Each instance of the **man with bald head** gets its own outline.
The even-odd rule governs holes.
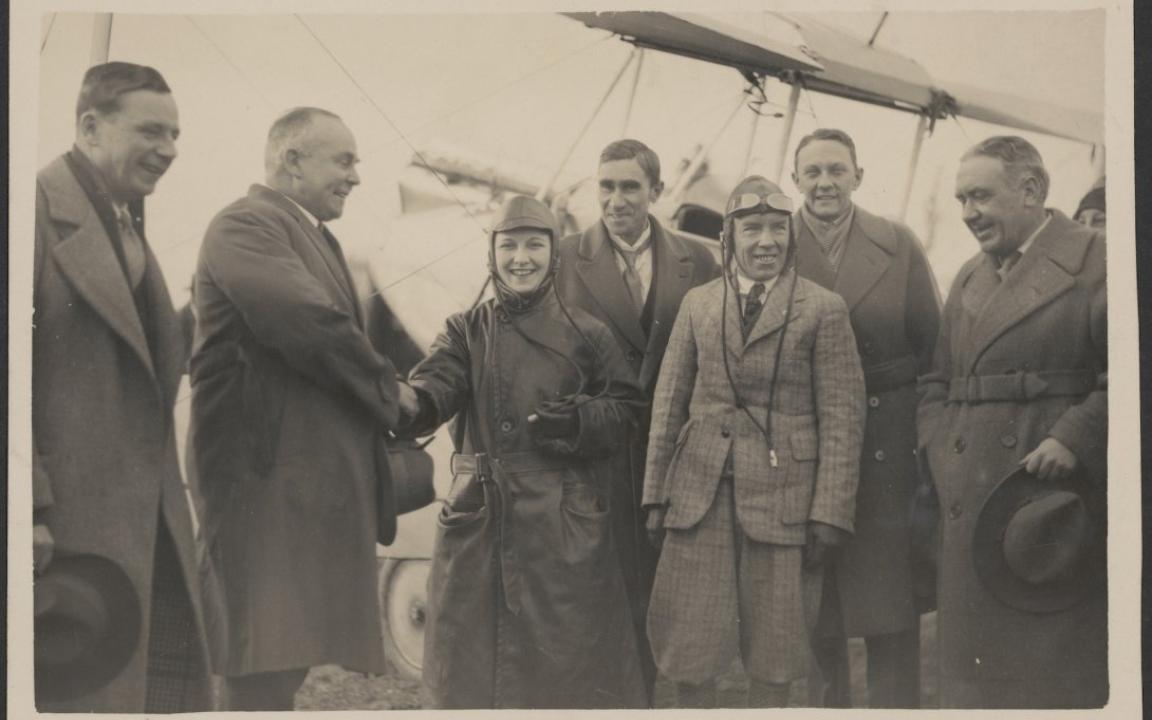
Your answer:
[[[295,108],[277,119],[269,132],[265,156],[266,184],[256,185],[212,219],[204,239],[195,280],[197,323],[190,371],[194,390],[189,445],[190,472],[204,497],[205,592],[220,595],[223,611],[209,623],[215,669],[226,677],[225,703],[230,710],[292,710],[294,696],[312,665],[335,664],[360,672],[380,673],[385,671],[375,585],[375,549],[378,527],[395,529],[395,516],[377,518],[376,483],[391,493],[389,469],[381,443],[384,431],[395,426],[401,406],[415,405],[410,389],[397,385],[394,365],[371,347],[342,248],[325,224],[342,216],[346,198],[359,183],[355,137],[336,114],[317,108]]]

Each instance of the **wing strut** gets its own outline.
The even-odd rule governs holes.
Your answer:
[[[928,115],[922,113],[919,118],[914,139],[904,191],[902,197],[899,216],[902,221],[906,220],[909,203],[924,138],[928,132]]]
[[[775,182],[780,185],[786,164],[786,158],[798,105],[801,88],[800,78],[793,78],[783,127],[781,133],[777,153],[775,169]]]
[[[112,13],[100,13],[95,15],[90,56],[90,67],[108,62],[113,18]]]

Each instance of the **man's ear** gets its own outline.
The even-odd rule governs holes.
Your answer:
[[[1040,187],[1038,179],[1034,175],[1028,174],[1023,177],[1020,182],[1020,188],[1024,196],[1025,205],[1031,207],[1043,206],[1043,202],[1040,198]]]
[[[650,187],[650,203],[655,203],[661,195],[665,187],[663,180]]]
[[[794,169],[791,174],[791,178],[798,191],[800,189],[799,178],[797,173]]]
[[[88,146],[99,146],[99,129],[100,119],[94,110],[91,109],[82,113],[77,122],[77,134]]]
[[[304,155],[301,151],[295,148],[289,148],[284,151],[283,166],[286,172],[295,179],[301,176],[300,164],[301,160]]]
[[[862,182],[864,175],[864,168],[858,167],[855,174],[855,188],[853,189],[858,189]]]

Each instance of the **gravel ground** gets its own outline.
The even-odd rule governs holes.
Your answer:
[[[296,698],[296,710],[420,709],[419,683],[402,677],[393,672],[382,676],[369,676],[345,671],[332,665],[313,669]],[[935,668],[935,614],[930,614],[922,619],[922,695],[924,707],[932,707],[936,697]],[[862,641],[850,641],[850,658],[853,681],[853,706],[866,707],[864,646]],[[719,699],[722,707],[743,707],[746,682],[737,666],[719,682]],[[675,708],[675,691],[672,683],[662,679],[657,685],[656,704],[658,708]],[[807,699],[803,681],[793,686],[792,706],[802,706]]]

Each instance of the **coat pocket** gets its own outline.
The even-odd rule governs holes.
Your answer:
[[[797,524],[806,522],[810,517],[816,472],[816,461],[818,457],[818,438],[814,430],[800,430],[792,433],[789,438],[791,451],[785,476],[782,522],[786,524]]]

